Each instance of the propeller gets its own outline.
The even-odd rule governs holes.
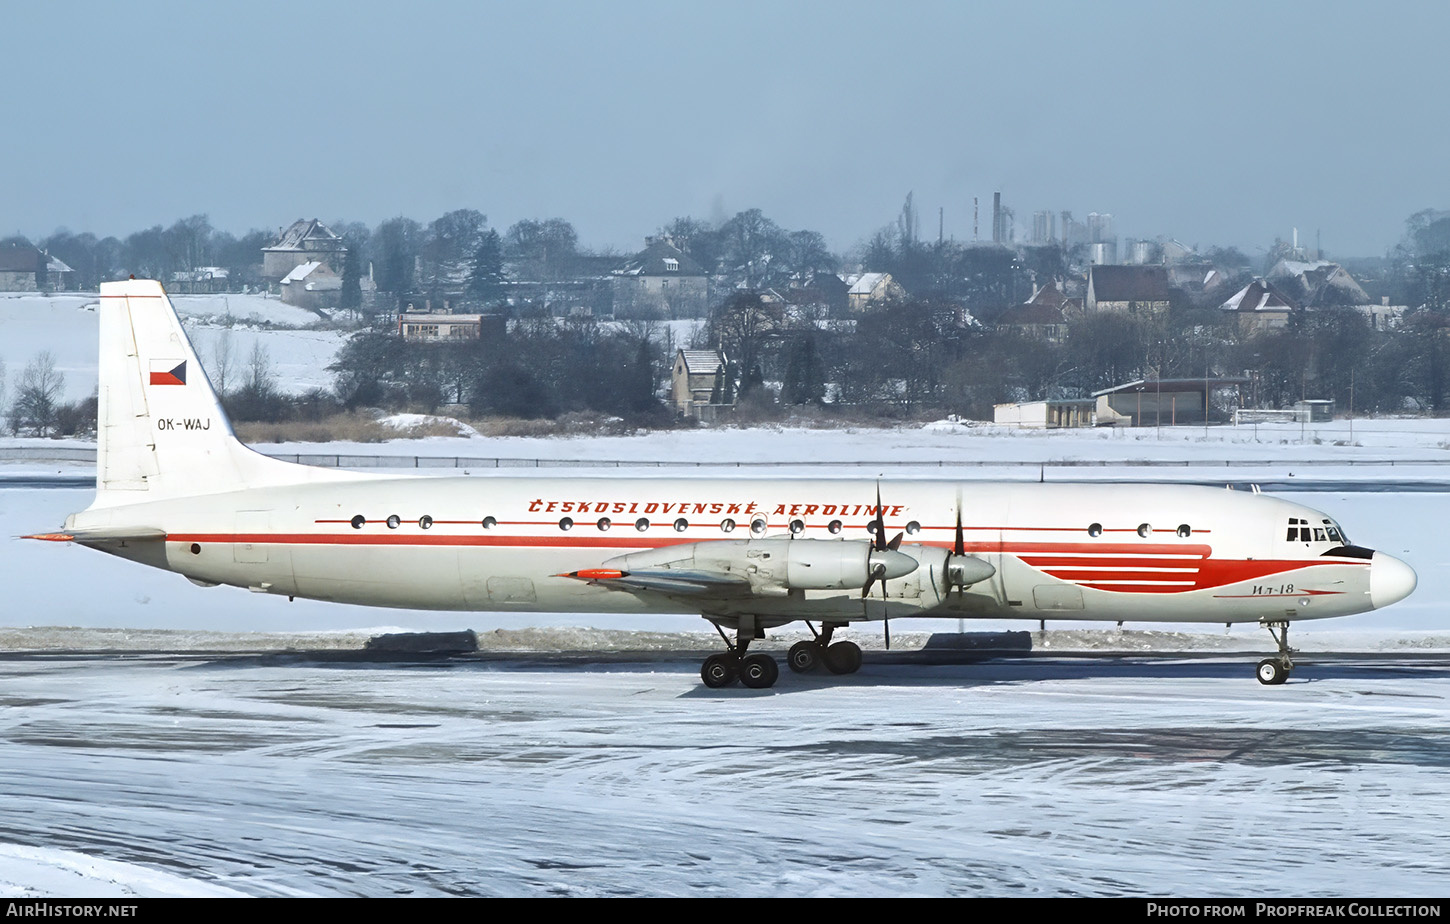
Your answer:
[[[965,548],[961,493],[958,488],[954,540],[951,554],[948,558],[946,567],[948,584],[955,588],[959,601],[966,587],[992,577],[995,573],[995,568],[988,562],[978,558],[967,556]]]
[[[889,609],[887,605],[887,590],[888,566],[889,556],[873,554],[868,558],[868,577],[862,588],[863,614],[867,614],[867,605],[865,601],[869,597],[873,584],[880,581],[883,600],[883,620],[886,648],[890,649],[889,618]],[[873,553],[890,553],[894,555],[902,555],[898,551],[905,534],[900,532],[888,542],[884,520],[884,509],[881,499],[880,487],[878,482],[876,496],[876,517],[871,526],[874,533],[872,548]]]

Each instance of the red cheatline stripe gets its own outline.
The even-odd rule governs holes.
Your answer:
[[[1018,554],[1024,563],[1043,569],[1094,567],[1116,568],[1129,567],[1152,567],[1193,568],[1205,560],[1203,556],[1159,557],[1147,557],[1125,556],[1118,557],[1096,556],[1067,557],[1059,556],[1035,556],[1027,554]]]
[[[310,545],[453,547],[462,546],[584,548],[647,548],[680,544],[690,540],[680,539],[645,541],[640,537],[622,533],[616,538],[581,536],[465,536],[404,534],[367,534],[359,532],[354,534],[323,535],[319,534],[229,534],[221,533],[171,534],[168,539],[175,542]]]
[[[1199,573],[1199,568],[1139,567],[1117,567],[1088,565],[1077,567],[1061,567],[1039,568],[1041,570],[1052,575],[1080,579],[1084,573],[1103,576],[1104,578],[1129,574],[1194,575]]]
[[[1121,584],[1083,583],[1079,586],[1111,592],[1124,593],[1181,593],[1201,589],[1191,584],[1187,585],[1137,584]]]

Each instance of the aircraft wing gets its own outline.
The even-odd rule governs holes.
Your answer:
[[[741,575],[701,570],[670,569],[625,571],[612,569],[594,569],[577,571],[559,575],[626,590],[647,590],[672,595],[748,596],[751,592],[751,585],[748,579]]]

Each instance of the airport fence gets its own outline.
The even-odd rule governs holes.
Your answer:
[[[1340,467],[1409,467],[1450,465],[1450,457],[1400,458],[1332,458],[1192,459],[1188,460],[1132,459],[1101,460],[1089,459],[1021,460],[966,459],[812,460],[677,460],[394,455],[388,454],[262,452],[278,460],[320,467],[350,469],[449,469],[682,468],[714,468],[761,469],[785,467],[819,467],[894,470],[906,468],[1104,468],[1121,467],[1182,468],[1223,467],[1227,468]],[[27,447],[0,447],[0,461],[63,462],[96,462],[95,447],[61,446],[51,447],[31,446]]]

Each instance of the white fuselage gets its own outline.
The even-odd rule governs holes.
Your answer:
[[[1202,622],[1274,621],[1348,615],[1393,602],[1388,582],[1376,600],[1371,553],[1351,546],[1325,514],[1257,493],[1189,486],[829,480],[445,477],[402,477],[280,486],[96,508],[74,516],[77,527],[145,526],[165,530],[164,543],[131,542],[105,549],[206,583],[235,585],[276,594],[371,605],[456,610],[701,613],[726,620],[748,613],[768,624],[803,618],[843,622],[915,615]],[[905,533],[899,549],[921,563],[913,573],[879,584],[863,604],[861,589],[805,590],[709,600],[619,588],[566,576],[622,556],[648,552],[666,562],[671,546],[778,536],[815,541],[871,541],[879,489],[887,534]],[[993,566],[994,575],[959,592],[943,583],[941,574],[957,530],[959,497],[964,552]]]

